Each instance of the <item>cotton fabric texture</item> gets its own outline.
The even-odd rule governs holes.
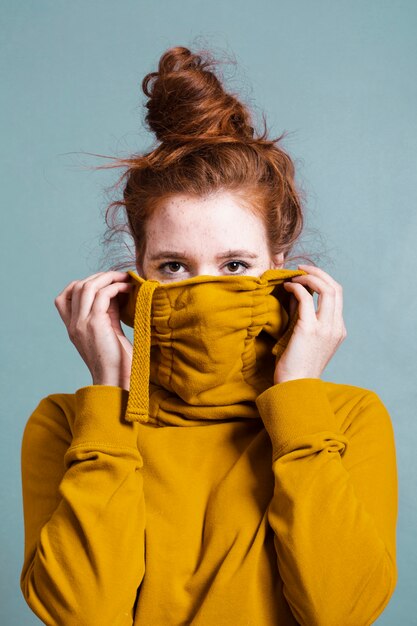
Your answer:
[[[289,314],[289,295],[282,282],[305,271],[279,269],[266,271],[260,276],[202,276],[164,284],[129,273],[135,287],[121,298],[121,321],[135,329],[130,390],[108,385],[86,385],[71,393],[53,393],[42,399],[27,420],[23,435],[21,457],[25,536],[24,560],[20,578],[21,592],[32,611],[48,626],[364,626],[372,624],[387,606],[397,584],[396,547],[398,488],[394,433],[390,416],[380,397],[373,390],[306,377],[274,385],[275,363],[287,346],[299,314]]]

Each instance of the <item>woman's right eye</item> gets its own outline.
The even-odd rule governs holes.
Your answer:
[[[179,273],[174,270],[173,272],[166,271],[166,269],[164,269],[168,266],[181,266],[182,264],[178,262],[165,262],[158,267],[158,270],[162,272],[161,273],[171,274],[172,273]]]

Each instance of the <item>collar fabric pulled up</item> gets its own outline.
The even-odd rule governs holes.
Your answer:
[[[213,276],[203,275],[180,281],[164,283],[152,279],[146,280],[131,270],[127,271],[134,285],[133,289],[119,300],[121,321],[134,329],[132,366],[129,395],[125,419],[157,426],[178,426],[205,425],[214,421],[227,421],[245,418],[259,418],[255,403],[256,397],[272,384],[276,360],[283,353],[298,318],[298,306],[291,320],[289,313],[289,293],[282,287],[282,283],[294,276],[306,274],[304,270],[268,269],[259,277],[244,275]]]

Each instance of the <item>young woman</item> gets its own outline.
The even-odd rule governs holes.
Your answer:
[[[72,393],[54,393],[42,399],[27,421],[22,444],[22,477],[26,547],[20,582],[25,601],[41,620],[51,626],[292,626],[367,626],[377,619],[389,602],[396,585],[397,470],[393,428],[387,410],[375,391],[322,380],[322,372],[346,336],[341,285],[322,269],[310,264],[286,270],[290,251],[302,231],[303,217],[291,159],[273,140],[255,136],[248,112],[236,97],[226,92],[213,70],[211,57],[179,46],[164,52],[157,71],[144,77],[148,123],[160,142],[155,150],[121,162],[127,166],[123,200],[113,205],[126,211],[126,223],[135,243],[135,271],[109,270],[69,283],[54,301],[72,341],[91,372],[92,382]],[[124,334],[120,321],[134,328],[133,346]]]

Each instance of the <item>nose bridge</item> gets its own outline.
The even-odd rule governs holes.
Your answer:
[[[190,277],[194,278],[200,276],[221,276],[216,265],[212,264],[208,262],[200,262],[195,265],[192,272],[190,272]]]
[[[130,422],[137,421],[143,423],[149,422],[149,387],[150,365],[151,337],[151,314],[153,293],[159,282],[155,280],[146,280],[141,285],[138,292],[135,306],[133,344],[132,366],[131,370],[129,394],[125,419]]]

